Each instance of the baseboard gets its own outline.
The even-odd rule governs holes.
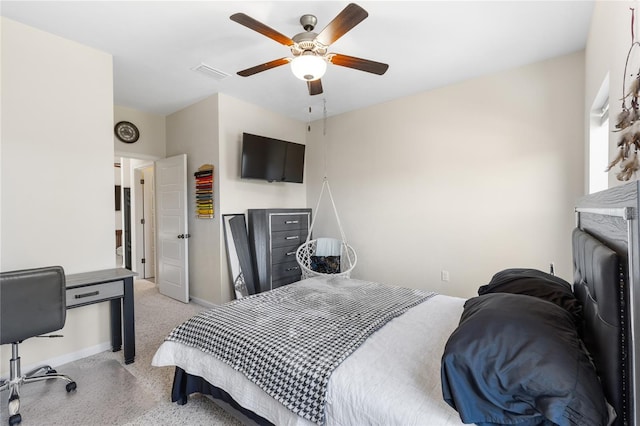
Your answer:
[[[218,306],[220,305],[218,305],[202,299],[193,297],[190,297],[190,301],[207,308],[212,308]]]
[[[103,342],[103,343],[90,347],[81,350],[76,352],[66,354],[39,362],[31,365],[21,366],[23,373],[29,371],[42,365],[49,365],[53,367],[57,367],[62,365],[106,351],[112,348],[110,342]]]

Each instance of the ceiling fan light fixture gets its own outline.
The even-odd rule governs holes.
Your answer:
[[[305,81],[311,81],[319,79],[325,74],[327,67],[327,61],[322,57],[309,52],[310,53],[303,54],[296,57],[291,61],[291,69],[294,75],[299,79]]]

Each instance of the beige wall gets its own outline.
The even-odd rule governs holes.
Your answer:
[[[134,123],[140,132],[140,136],[139,140],[131,144],[122,142],[114,136],[113,137],[115,156],[143,159],[157,159],[164,158],[166,153],[166,120],[165,116],[147,113],[127,107],[115,105],[114,108],[114,124],[120,121],[128,121]]]
[[[584,108],[585,116],[585,130],[589,126],[592,107],[603,82],[608,76],[609,80],[609,123],[610,129],[614,129],[616,116],[622,111],[623,77],[625,64],[631,44],[631,13],[630,8],[635,8],[637,15],[639,10],[639,2],[623,1],[597,1],[595,5],[589,33],[585,56],[585,104]],[[640,63],[640,46],[636,46],[630,60],[627,81],[627,91],[632,76],[636,74]],[[611,132],[609,140],[609,159],[614,158],[617,154],[617,145],[619,138],[619,134]],[[617,180],[615,174],[620,170],[617,166],[609,174],[609,187],[626,183]],[[639,37],[638,26],[640,16],[635,16],[635,36],[637,42]],[[589,146],[588,132],[585,145]],[[589,159],[587,150],[585,161]],[[628,108],[631,102],[627,101]]]
[[[4,271],[61,264],[68,274],[113,267],[115,247],[113,221],[113,83],[112,56],[7,19],[1,18],[1,86],[2,94],[1,123],[1,226],[0,269]],[[108,303],[69,310],[62,339],[27,340],[21,347],[22,365],[27,366],[46,359],[58,359],[62,362],[68,354],[105,349],[109,338]],[[10,346],[3,345],[0,367],[4,373],[9,364]]]
[[[244,212],[248,209],[255,208],[297,208],[306,206],[306,185],[294,183],[272,182],[240,178],[241,170],[242,135],[243,132],[304,144],[306,137],[306,124],[283,116],[265,109],[226,95],[220,95],[220,158],[222,165],[220,176],[224,196],[221,200],[222,213],[233,213]]]
[[[322,122],[313,123],[307,159],[308,205],[315,206],[324,172],[324,158],[344,230],[359,257],[354,277],[411,287],[430,289],[446,294],[469,297],[497,271],[509,267],[530,267],[546,270],[552,260],[560,277],[571,278],[571,250],[569,236],[574,222],[573,205],[583,188],[583,154],[584,54],[571,55],[476,79],[368,108],[328,118],[325,137]],[[315,236],[338,235],[330,205],[323,204]],[[441,282],[441,270],[450,271],[450,282]]]

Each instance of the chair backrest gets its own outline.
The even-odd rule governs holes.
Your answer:
[[[64,269],[58,265],[49,267],[20,270],[0,273],[0,344],[5,344],[19,342],[28,338],[59,330],[64,327],[66,316],[66,289]]]

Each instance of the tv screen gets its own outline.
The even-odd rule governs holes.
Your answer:
[[[251,134],[243,133],[241,178],[259,179],[271,181],[303,183],[304,163],[305,145]]]

